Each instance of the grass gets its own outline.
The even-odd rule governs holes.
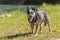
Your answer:
[[[43,31],[42,29],[43,32],[37,36],[36,37],[31,35],[30,31],[31,32],[30,26],[27,20],[27,16],[26,13],[21,11],[17,10],[10,12],[8,12],[12,14],[12,16],[8,18],[7,17],[3,18],[0,18],[0,40],[51,40],[60,38],[60,5],[56,4],[58,5],[54,5],[48,4],[50,5],[46,4],[44,4],[40,7],[38,7],[38,11],[39,10],[47,11],[49,16],[50,16],[52,29],[52,33],[49,33],[48,28],[49,27],[43,28],[45,27],[42,27]],[[46,32],[45,33],[45,31],[46,31]]]

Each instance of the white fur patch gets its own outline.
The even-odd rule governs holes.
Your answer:
[[[33,12],[35,11],[30,9],[30,10],[28,11]]]
[[[35,17],[35,12],[33,14]]]
[[[31,8],[30,11],[31,12],[32,12]]]

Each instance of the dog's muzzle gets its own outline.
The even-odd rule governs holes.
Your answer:
[[[28,20],[31,24],[33,20],[33,17],[31,15],[28,19]]]
[[[29,22],[32,23],[35,16],[35,11],[32,16],[31,14],[28,19]]]

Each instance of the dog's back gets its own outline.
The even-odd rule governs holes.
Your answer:
[[[37,15],[37,19],[38,17],[37,23],[39,23],[43,21],[45,22],[45,27],[47,23],[50,24],[50,19],[47,13],[48,12],[42,11],[37,11],[36,13]]]

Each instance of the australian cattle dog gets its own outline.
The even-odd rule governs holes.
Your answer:
[[[40,33],[41,31],[41,26],[42,22],[44,22],[44,26],[48,25],[49,31],[50,32],[51,32],[51,28],[50,23],[51,25],[50,20],[50,19],[47,13],[48,12],[42,11],[38,11],[37,9],[33,8],[31,8],[27,7],[27,15],[28,21],[30,24],[33,35],[34,33],[36,37],[40,29]],[[34,24],[35,26],[35,31],[34,28]],[[40,24],[40,28],[39,26]]]

